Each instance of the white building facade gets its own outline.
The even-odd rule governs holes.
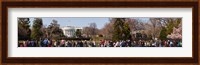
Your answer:
[[[82,31],[83,28],[81,27],[69,26],[68,26],[61,27],[62,30],[65,36],[70,37],[75,37],[77,35],[75,34],[78,29]]]

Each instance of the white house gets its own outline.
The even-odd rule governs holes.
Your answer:
[[[70,26],[65,26],[60,28],[62,29],[65,36],[70,37],[74,37],[75,35],[75,33],[77,30],[78,29],[82,30],[84,28],[80,27]]]

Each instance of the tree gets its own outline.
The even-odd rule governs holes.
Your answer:
[[[166,31],[167,31],[165,27],[162,27],[162,29],[160,33],[160,37],[158,37],[162,40],[167,39],[167,35]]]
[[[146,20],[142,20],[142,18],[130,18],[126,19],[126,21],[127,25],[128,24],[130,28],[130,32],[132,37],[132,40],[141,39],[153,38],[151,37],[152,33],[151,35],[152,31],[152,24],[147,22]],[[139,33],[140,36],[140,34],[144,37],[138,38],[140,37],[137,37]]]
[[[77,29],[75,33],[76,33],[76,37],[81,37],[82,34],[80,29]]]
[[[18,36],[19,38],[17,39],[30,39],[31,32],[29,22],[30,24],[29,18],[18,18]]]
[[[62,29],[60,29],[60,25],[59,25],[57,20],[52,20],[52,21],[48,27],[48,32],[49,30],[48,34],[49,32],[48,36],[49,38],[58,39],[64,35]]]
[[[169,22],[166,26],[167,32],[167,34],[169,34],[173,32],[174,27],[176,27],[180,24],[178,23],[181,23],[182,19],[181,21],[181,18],[177,18],[169,20]]]
[[[130,28],[128,24],[129,23],[124,23],[123,31],[124,37],[123,35],[123,40],[131,40],[131,33],[130,35],[131,31]]]
[[[115,21],[113,25],[114,30],[113,33],[113,39],[112,37],[113,41],[125,40],[129,40],[128,39],[130,40],[131,36],[130,35],[130,28],[128,24],[126,22],[125,24],[126,18],[114,18],[111,20]]]
[[[90,23],[89,26],[83,28],[83,35],[86,37],[90,37],[96,35],[97,35],[98,29],[95,27],[97,27],[96,23]]]
[[[173,32],[167,36],[167,38],[176,39],[182,39],[182,22],[180,22],[178,26],[173,28]]]
[[[160,20],[158,20],[155,18],[150,18],[150,22],[152,26],[151,25],[153,32],[152,30],[152,35],[153,39],[157,38],[157,36],[158,38],[161,30],[161,27]]]
[[[90,27],[84,27],[83,30],[83,36],[85,37],[89,37],[90,33]]]
[[[91,22],[89,27],[91,28],[90,32],[91,30],[91,35],[96,35],[97,33],[97,27],[96,29],[97,26],[95,22],[92,23]]]
[[[143,21],[139,19],[134,19],[128,18],[127,20],[126,18],[126,23],[128,23],[131,30],[132,31],[140,30],[144,30],[145,29]]]
[[[122,31],[125,19],[126,18],[113,18],[115,19],[111,19],[115,21],[113,25],[114,28],[113,37],[112,39],[115,41],[118,41],[123,39],[122,35],[123,35]]]
[[[43,35],[41,28],[42,28],[43,24],[42,19],[40,18],[35,18],[33,22],[32,29],[31,38],[37,40],[39,40]]]
[[[112,39],[112,36],[114,28],[113,27],[114,21],[112,21],[110,22],[105,24],[105,25],[99,32],[99,34],[102,34],[105,40],[106,39]]]
[[[41,29],[41,30],[43,34],[42,38],[48,38],[49,32],[48,34],[49,31],[47,27],[47,25],[43,25]]]

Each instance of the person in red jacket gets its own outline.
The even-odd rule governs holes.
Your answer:
[[[104,40],[100,40],[100,47],[104,47],[105,40],[104,42]]]

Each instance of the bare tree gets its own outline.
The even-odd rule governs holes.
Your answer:
[[[91,23],[90,23],[89,27],[91,28],[90,31],[91,31],[91,35],[96,35],[97,33],[97,26],[95,22]]]
[[[150,22],[152,26],[152,30],[151,28],[152,31],[153,29],[152,36],[154,39],[158,37],[159,37],[159,36],[161,29],[162,24],[161,24],[160,20],[159,20],[155,18],[150,18]]]
[[[105,28],[103,28],[99,31],[99,35],[100,34],[104,35],[104,38],[109,39],[113,38],[112,37],[113,29],[113,23],[111,22],[107,23],[106,23],[104,27]]]
[[[91,30],[90,32],[91,28],[89,27],[84,27],[83,30],[83,34],[85,34],[85,37],[89,37],[91,34]]]

